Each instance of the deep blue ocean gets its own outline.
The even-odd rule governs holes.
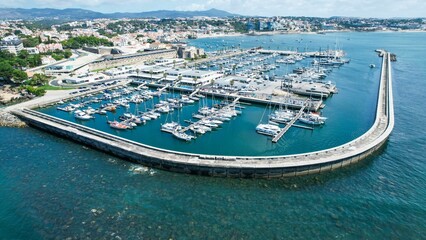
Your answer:
[[[231,37],[193,40],[190,44],[212,50],[230,46],[246,48],[261,45],[265,48],[285,50],[314,51],[320,48],[335,48],[336,44],[345,51],[351,60],[349,64],[333,71],[329,78],[337,83],[339,93],[326,101],[326,107],[323,112],[329,119],[324,127],[311,131],[292,129],[275,147],[268,139],[249,130],[250,121],[243,123],[248,119],[258,122],[258,116],[265,108],[261,106],[251,106],[243,110],[243,115],[216,132],[201,137],[193,143],[182,144],[159,134],[158,127],[148,127],[138,133],[120,133],[139,141],[176,150],[208,153],[261,155],[303,152],[338,145],[359,136],[369,128],[374,120],[374,109],[380,68],[370,69],[369,64],[380,66],[380,60],[373,51],[380,47],[397,54],[398,61],[392,64],[395,107],[395,128],[383,150],[357,165],[326,174],[287,179],[261,180],[224,179],[186,175],[154,170],[144,173],[136,173],[132,170],[136,165],[31,128],[0,128],[0,239],[83,239],[206,239],[263,239],[267,238],[290,239],[343,239],[422,239],[426,233],[426,190],[425,179],[426,165],[422,150],[426,142],[425,131],[426,115],[423,109],[423,97],[426,86],[426,61],[424,57],[426,46],[426,33],[337,33],[323,35],[281,35],[254,37]],[[242,127],[240,139],[251,139],[247,142],[214,141],[216,137]]]

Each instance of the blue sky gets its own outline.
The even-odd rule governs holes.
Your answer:
[[[320,17],[341,16],[368,17],[426,17],[426,0],[166,0],[59,0],[0,0],[0,7],[42,8],[48,7],[53,8],[81,8],[93,10],[101,12],[137,12],[168,9],[166,10],[203,10],[215,8],[235,13],[246,15],[277,16],[316,16]]]

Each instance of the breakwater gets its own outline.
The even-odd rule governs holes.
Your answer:
[[[25,122],[21,121],[19,118],[12,114],[6,111],[0,111],[0,127],[24,127],[26,126]]]
[[[90,146],[97,149],[113,154],[122,158],[153,167],[172,171],[203,175],[227,177],[243,177],[266,178],[296,176],[334,170],[360,161],[376,151],[385,143],[393,128],[394,122],[392,86],[392,79],[389,53],[383,56],[382,65],[375,121],[371,128],[363,135],[350,142],[337,147],[320,151],[301,154],[265,157],[221,156],[185,153],[156,148],[135,142],[86,127],[28,109],[14,111],[14,113],[26,121],[31,125],[41,129]]]

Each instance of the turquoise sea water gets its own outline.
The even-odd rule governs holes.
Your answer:
[[[343,139],[315,139],[331,145],[363,133],[371,125],[374,108],[370,102],[374,101],[379,69],[368,69],[370,62],[380,66],[380,60],[372,51],[377,48],[385,48],[397,54],[399,62],[393,63],[396,126],[385,148],[378,154],[357,165],[330,173],[291,179],[257,180],[223,179],[176,174],[157,170],[151,173],[136,174],[131,171],[133,164],[31,128],[20,129],[0,128],[0,239],[37,239],[68,238],[114,239],[117,235],[124,239],[141,239],[236,238],[240,239],[293,238],[386,239],[390,238],[421,239],[426,233],[426,214],[425,159],[422,151],[426,141],[424,124],[426,116],[423,110],[423,92],[426,87],[425,33],[340,33],[323,35],[295,35],[273,36],[274,41],[270,42],[268,37],[250,37],[196,40],[192,44],[199,46],[216,42],[247,47],[257,44],[278,44],[282,42],[296,46],[306,41],[315,50],[328,44],[333,48],[336,39],[352,60],[350,64],[334,72],[340,93],[328,101],[324,113],[330,118],[327,126],[312,133],[308,140],[331,129],[345,133],[340,135]],[[344,107],[349,108],[344,119],[334,115],[335,110]],[[299,137],[306,132],[294,130]],[[347,94],[358,93],[355,97],[348,98]],[[230,124],[238,123],[239,117]],[[224,148],[226,144],[218,146]]]

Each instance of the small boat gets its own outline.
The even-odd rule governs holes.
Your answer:
[[[161,125],[161,131],[168,132],[168,133],[172,133],[176,131],[179,131],[182,127],[176,122],[169,122],[171,123],[166,123]]]
[[[214,119],[210,117],[210,118],[207,119],[212,123],[219,125],[223,124],[223,122],[219,120],[215,119]]]
[[[256,128],[256,132],[257,132],[264,135],[270,136],[274,136],[278,134],[281,130],[282,129],[278,126],[273,124],[258,124]]]
[[[305,124],[312,125],[316,125],[316,126],[325,124],[325,120],[328,118],[320,116],[318,113],[308,113],[310,114],[305,114],[297,120]]]
[[[105,107],[104,110],[107,111],[114,112],[116,110],[116,106],[114,105],[109,105]]]
[[[162,106],[156,109],[158,110],[155,110],[161,113],[167,113],[171,111],[170,107],[167,105],[163,106]]]
[[[151,119],[156,119],[161,116],[160,114],[152,111],[148,112],[147,112],[143,114],[145,116],[150,118]]]
[[[148,121],[153,119],[147,114],[142,114],[140,117],[141,120]]]
[[[193,114],[192,117],[194,118],[201,119],[202,119],[206,116],[199,114]]]
[[[102,115],[106,115],[107,113],[107,111],[103,109],[98,109],[95,113]]]
[[[186,141],[190,141],[196,137],[193,136],[176,130],[172,132],[173,136],[174,136],[179,139]]]
[[[273,122],[280,123],[286,123],[290,121],[295,117],[295,113],[293,111],[289,110],[278,110],[269,116],[269,120]]]
[[[79,110],[75,112],[74,115],[75,118],[81,120],[89,120],[94,118],[94,117],[84,112],[84,111]]]
[[[185,104],[193,104],[195,101],[191,99],[187,96],[186,95],[182,95],[182,97],[180,101],[181,102]]]
[[[89,115],[91,115],[97,112],[96,111],[96,110],[91,107],[89,107],[85,110],[84,111],[85,113]]]
[[[369,67],[371,68],[375,68],[376,67],[375,64],[370,64]]]
[[[115,121],[110,121],[108,122],[110,127],[115,129],[122,130],[128,129],[128,126],[119,122]]]
[[[208,120],[204,119],[205,120],[201,120],[199,123],[210,128],[215,128],[219,127],[219,125],[212,122]]]
[[[230,118],[218,115],[214,116],[212,116],[211,119],[216,120],[223,121],[221,122],[226,121],[230,121],[231,119]]]
[[[75,109],[75,107],[71,106],[68,106],[64,107],[57,107],[57,110],[68,112],[74,111]]]
[[[196,124],[189,126],[189,129],[195,133],[204,134],[208,131],[211,131],[212,129],[206,126],[201,125],[197,124]]]

